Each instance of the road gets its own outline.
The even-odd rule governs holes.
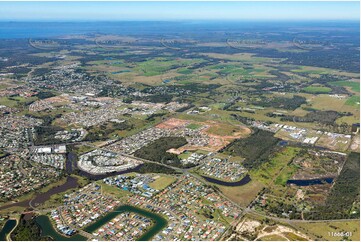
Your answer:
[[[252,209],[248,206],[249,207],[243,207],[239,204],[233,201],[226,196],[224,194],[217,190],[215,190],[215,192],[234,205],[243,211],[242,212],[240,218],[249,213],[265,217],[266,218],[281,222],[289,223],[296,222],[314,223],[315,222],[334,222],[351,221],[355,221],[358,219],[350,219],[328,220],[302,220],[282,218],[266,215],[258,212]],[[205,179],[198,175],[190,172],[186,169],[175,167],[157,162],[144,159],[136,157],[132,155],[127,154],[120,152],[116,152],[109,150],[105,148],[104,147],[100,148],[93,146],[95,148],[101,149],[105,151],[117,153],[119,155],[120,155],[134,159],[136,159],[145,163],[151,163],[163,166],[172,169],[185,175],[189,175],[198,180],[204,184],[207,185],[211,184],[214,185],[214,184],[207,181]],[[258,200],[258,196],[250,203],[251,205],[253,201]]]
[[[252,214],[261,216],[265,218],[271,219],[275,221],[286,223],[290,223],[290,224],[299,222],[306,223],[329,222],[352,221],[356,221],[359,219],[335,220],[296,220],[284,218],[280,218],[263,214],[256,211],[250,208],[250,206],[246,207],[243,207],[239,204],[233,201],[218,190],[215,190],[216,193],[241,210],[241,213],[238,219],[234,221],[231,225],[237,225],[246,214]],[[186,169],[175,167],[165,164],[136,157],[132,155],[119,152],[114,152],[113,150],[109,150],[105,148],[108,144],[104,146],[100,147],[92,145],[87,142],[82,141],[80,142],[75,142],[72,144],[80,144],[84,145],[109,152],[112,152],[125,157],[138,160],[145,163],[151,163],[163,166],[174,170],[184,175],[190,176],[196,179],[202,183],[206,185],[215,185],[207,181],[199,175],[190,172]],[[95,236],[79,229],[80,228],[73,227],[69,225],[69,227],[77,230],[82,235],[88,238],[95,238]],[[41,212],[48,212],[53,209],[48,209],[38,210],[32,206],[30,201],[29,205],[36,211]],[[227,230],[231,229],[233,226],[229,226]],[[257,196],[253,201],[257,200],[259,196]],[[175,115],[171,115],[167,118],[170,118]],[[32,146],[33,149],[37,146]],[[270,186],[272,182],[267,185]],[[163,122],[164,120],[160,121]]]
[[[104,148],[100,148],[92,146],[91,147],[103,150],[103,151],[112,152],[118,154],[118,155],[127,157],[133,159],[137,159],[135,160],[141,161],[145,163],[151,163],[163,166],[174,170],[185,175],[189,175],[198,180],[204,184],[207,185],[211,184],[214,185],[214,184],[207,181],[205,179],[198,175],[190,172],[186,169],[180,168],[165,164],[149,160],[148,160],[131,155],[120,152],[115,152]],[[216,190],[215,190],[217,193],[228,201],[236,206],[241,209],[245,209],[238,204],[231,200],[222,193]]]
[[[62,222],[68,226],[72,229],[78,231],[79,234],[87,238],[92,240],[95,239],[101,240],[101,238],[95,236],[83,230],[80,230],[77,226],[73,226],[73,225],[67,223],[64,219],[62,215],[62,209],[61,205],[58,209],[60,218],[61,218]]]

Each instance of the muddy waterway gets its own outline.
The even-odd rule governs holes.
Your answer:
[[[72,189],[78,187],[78,179],[74,177],[68,176],[66,182],[63,184],[59,186],[52,188],[48,191],[43,193],[37,194],[35,194],[33,199],[29,199],[24,201],[7,204],[0,207],[0,211],[1,210],[8,208],[17,206],[24,207],[24,208],[32,206],[32,207],[36,207],[42,204],[48,200],[52,195],[63,192],[67,191],[68,189]]]

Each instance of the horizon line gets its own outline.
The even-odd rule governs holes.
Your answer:
[[[0,19],[0,22],[216,22],[220,21],[229,22],[236,22],[251,21],[260,22],[271,21],[273,22],[278,21],[282,22],[283,21],[290,21],[305,22],[316,21],[320,22],[327,21],[338,21],[336,22],[344,21],[351,22],[349,21],[356,22],[360,22],[360,18],[356,19],[287,19],[281,18],[283,19],[97,19],[40,19]]]

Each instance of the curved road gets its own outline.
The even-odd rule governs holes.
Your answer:
[[[243,211],[241,214],[240,218],[247,214],[247,213],[259,215],[276,221],[289,223],[298,222],[314,223],[317,222],[333,222],[352,221],[356,221],[359,219],[349,219],[327,220],[303,220],[291,219],[281,218],[260,213],[248,207],[243,207],[230,199],[218,190],[215,190],[218,194],[231,203],[236,206]],[[132,155],[127,154],[120,152],[116,152],[109,150],[105,148],[100,148],[93,146],[95,148],[101,149],[105,151],[117,153],[119,155],[125,156],[130,158],[139,160],[145,163],[151,163],[164,166],[165,167],[169,168],[186,175],[190,175],[204,184],[208,185],[213,183],[208,182],[202,177],[196,174],[192,173],[191,173],[186,169],[179,168],[164,164],[136,157]],[[253,201],[259,198],[258,197],[258,196],[253,200]]]

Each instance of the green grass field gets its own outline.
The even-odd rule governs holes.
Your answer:
[[[0,90],[5,89],[6,89],[11,86],[4,83],[0,83]]]
[[[215,135],[226,136],[230,136],[234,135],[234,133],[238,132],[242,132],[243,134],[243,129],[240,129],[239,127],[229,124],[225,124],[221,123],[210,127],[207,131],[207,133],[213,134]],[[244,133],[246,133],[245,131]]]
[[[359,82],[345,81],[338,81],[336,82],[331,82],[331,84],[337,86],[350,87],[352,91],[359,92],[360,92],[360,84]]]
[[[97,184],[101,186],[101,189],[102,193],[113,196],[117,198],[124,199],[122,198],[128,197],[131,193],[128,191],[123,190],[115,186],[108,185],[101,181],[98,181]]]
[[[255,198],[260,190],[264,187],[264,185],[258,181],[254,179],[253,178],[250,182],[242,186],[234,186],[236,187],[226,186],[216,185],[224,195],[233,201],[242,206],[248,206],[250,202],[252,202]]]
[[[313,237],[318,238],[318,240],[333,241],[347,240],[360,241],[360,221],[346,221],[342,222],[326,222],[304,223],[295,223],[293,224],[303,232]],[[332,236],[331,232],[342,232],[342,231],[346,232],[350,232],[353,234],[346,239],[342,237]]]
[[[279,185],[285,186],[287,182],[297,170],[298,168],[294,165],[290,165],[286,167],[282,171],[277,177],[274,184]]]
[[[181,159],[187,159],[192,153],[187,151],[185,152],[184,152],[181,154],[177,156]]]
[[[272,158],[267,162],[262,164],[258,169],[252,170],[251,169],[250,175],[251,173],[251,178],[260,181],[265,184],[265,185],[270,183],[275,177],[282,174],[283,173],[279,174],[279,173],[283,168],[288,169],[287,167],[287,163],[291,161],[299,151],[299,148],[291,147],[287,147],[282,151],[278,153]],[[281,176],[277,182],[281,183],[286,179],[287,175],[283,176],[285,177]]]
[[[150,187],[154,189],[161,190],[165,188],[171,184],[175,181],[176,181],[176,178],[172,177],[173,176],[160,175],[160,177],[156,179],[156,180],[149,184]]]
[[[345,103],[346,105],[353,106],[359,106],[360,104],[360,96],[353,96],[349,98],[348,98],[346,102]]]
[[[291,241],[306,241],[306,239],[293,233],[289,232],[283,232],[282,234],[288,239]]]
[[[266,235],[268,236],[264,236],[258,239],[261,241],[287,241],[287,239],[285,239],[285,238],[278,235]]]
[[[190,74],[194,72],[190,69],[186,68],[180,68],[177,72],[181,74]]]
[[[157,58],[153,59],[142,62],[137,63],[137,65],[134,69],[140,74],[144,76],[154,76],[163,74],[168,71],[170,70],[179,68],[195,64],[196,63],[200,63],[204,60],[198,59],[172,59],[160,58]]]
[[[302,90],[308,93],[328,93],[332,91],[332,89],[328,87],[318,86],[309,86],[302,89]]]
[[[200,128],[202,125],[196,123],[192,123],[186,126],[187,128],[195,130],[196,129]]]
[[[14,97],[3,97],[4,99],[14,103],[15,102],[18,106],[30,103],[35,101],[39,99],[38,98],[34,96],[30,97],[12,96]]]
[[[330,69],[316,67],[302,66],[298,66],[298,69],[295,69],[291,70],[292,72],[299,73],[318,74],[329,74],[330,70]]]

